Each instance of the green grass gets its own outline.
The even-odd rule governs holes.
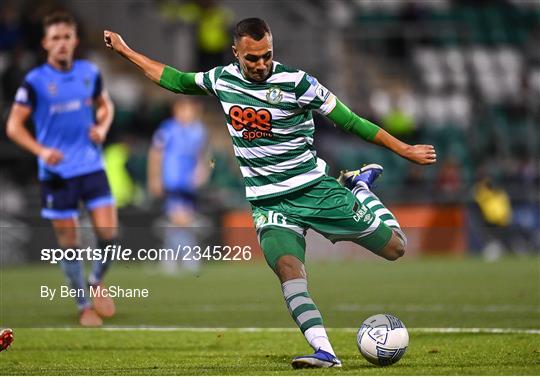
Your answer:
[[[403,359],[395,365],[384,368],[373,366],[363,359],[356,350],[354,333],[336,330],[329,333],[343,363],[343,368],[337,370],[297,371],[290,369],[291,356],[306,353],[307,347],[299,334],[267,332],[248,333],[235,331],[188,332],[184,331],[108,331],[100,330],[48,331],[33,329],[22,329],[16,332],[17,339],[11,350],[2,354],[2,374],[47,375],[55,374],[66,375],[251,375],[378,375],[464,375],[468,374],[505,375],[525,374],[536,375],[540,373],[538,335],[508,334],[429,334],[412,332],[410,347]]]
[[[308,352],[309,348],[287,313],[277,281],[266,265],[259,263],[214,263],[206,266],[200,276],[162,276],[151,264],[118,264],[110,273],[108,283],[133,288],[149,288],[151,297],[144,299],[122,299],[117,301],[118,315],[105,322],[110,327],[144,326],[173,327],[225,327],[231,330],[184,331],[127,330],[117,331],[78,329],[72,299],[57,299],[52,302],[39,298],[40,285],[60,286],[63,282],[58,266],[39,265],[1,269],[0,325],[14,328],[16,341],[10,351],[0,354],[3,374],[100,374],[125,375],[156,374],[217,375],[314,374],[314,371],[295,371],[290,368],[290,358]],[[343,370],[317,370],[316,374],[372,375],[387,374],[406,375],[455,374],[540,375],[540,335],[524,333],[428,333],[415,328],[485,328],[540,329],[540,259],[536,257],[503,259],[490,264],[476,259],[441,259],[407,260],[392,263],[383,261],[314,262],[307,265],[310,282],[310,292],[322,313],[335,349],[344,363]],[[356,348],[354,331],[366,317],[381,312],[396,314],[410,330],[410,346],[403,360],[394,366],[382,368],[372,366],[360,356]],[[233,328],[261,327],[260,332],[248,332]],[[289,328],[293,331],[270,331],[263,328]],[[67,326],[72,329],[50,329]]]

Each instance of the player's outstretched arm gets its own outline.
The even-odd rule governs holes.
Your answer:
[[[436,153],[433,145],[410,145],[399,140],[391,135],[387,132],[371,122],[358,116],[336,98],[336,107],[328,114],[328,118],[332,120],[335,124],[348,131],[368,141],[385,147],[391,150],[397,154],[415,163],[424,165],[436,163]]]
[[[182,72],[164,64],[151,59],[144,55],[133,50],[127,45],[119,34],[105,29],[104,34],[105,45],[133,63],[142,70],[147,77],[157,84],[167,89],[177,93],[206,95],[207,93],[196,84],[195,77],[195,73],[190,73]]]
[[[8,117],[6,131],[7,135],[11,140],[43,160],[46,164],[55,165],[59,163],[63,158],[63,154],[57,149],[46,147],[37,142],[31,133],[26,129],[25,124],[32,112],[32,108],[15,103],[12,107]]]

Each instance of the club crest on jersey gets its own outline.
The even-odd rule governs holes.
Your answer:
[[[283,95],[283,94],[280,88],[276,87],[271,87],[266,93],[266,97],[267,101],[271,104],[277,104],[282,101]]]
[[[47,88],[48,88],[49,93],[54,96],[55,95],[57,94],[57,86],[54,82],[50,82],[52,83],[49,83]]]

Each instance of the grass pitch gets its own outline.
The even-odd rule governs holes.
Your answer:
[[[371,261],[327,262],[308,263],[311,294],[322,313],[336,352],[343,362],[343,369],[296,371],[291,369],[290,362],[294,356],[309,353],[310,349],[288,315],[279,290],[279,284],[265,264],[208,264],[199,276],[164,276],[158,273],[155,266],[147,264],[119,264],[110,272],[108,284],[150,289],[150,298],[117,300],[118,316],[105,322],[107,329],[83,329],[77,327],[72,299],[39,299],[40,285],[57,286],[64,283],[57,266],[33,266],[1,270],[0,325],[15,329],[15,341],[11,350],[0,354],[2,374],[119,375],[333,375],[337,374],[350,375],[539,375],[540,368],[540,258],[530,258],[507,258],[491,264],[475,259],[432,259],[397,262]],[[356,350],[355,330],[367,316],[385,311],[398,316],[410,330],[410,346],[404,358],[393,367],[374,367],[363,359]],[[479,332],[442,333],[429,331],[424,328],[457,328],[508,329],[501,333]],[[165,327],[161,329],[133,329],[140,326]]]

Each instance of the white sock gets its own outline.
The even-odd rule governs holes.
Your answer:
[[[324,327],[313,327],[306,330],[304,334],[308,342],[315,351],[321,349],[334,355],[336,355],[331,345],[325,329]]]

